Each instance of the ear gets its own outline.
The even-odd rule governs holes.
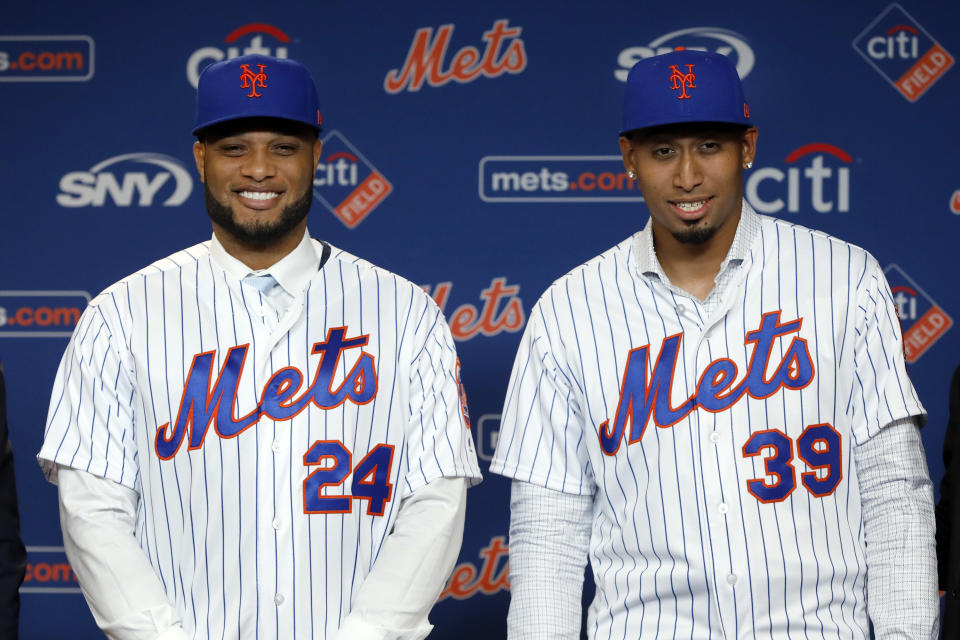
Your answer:
[[[755,158],[758,135],[758,130],[756,127],[752,127],[743,132],[742,139],[741,138],[742,150],[742,158],[744,165],[753,162]]]
[[[193,154],[201,182],[205,182],[205,173],[204,169],[205,155],[205,145],[198,141],[193,144]]]
[[[322,146],[322,141],[318,138],[313,145],[313,163],[314,171],[315,173],[321,156]]]
[[[624,136],[619,136],[619,144],[625,169],[628,172],[636,172],[635,166],[632,155],[634,149],[631,140]]]

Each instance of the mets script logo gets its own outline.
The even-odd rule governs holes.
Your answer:
[[[264,386],[257,406],[243,417],[234,416],[234,405],[250,344],[230,347],[216,381],[211,385],[216,351],[209,351],[195,355],[188,373],[176,419],[173,425],[169,422],[159,426],[156,432],[155,449],[159,458],[168,460],[176,455],[183,441],[187,439],[190,451],[202,447],[205,436],[211,424],[222,439],[237,436],[265,416],[276,421],[290,420],[312,404],[323,410],[335,409],[348,401],[358,405],[368,404],[376,395],[378,383],[374,357],[362,349],[368,342],[369,334],[346,338],[347,327],[336,327],[329,330],[325,341],[314,343],[311,353],[321,355],[313,380],[298,397],[294,397],[307,379],[297,367],[286,367],[274,373]],[[338,363],[346,358],[346,351],[361,347],[355,363],[338,386],[334,387]]]
[[[262,88],[267,88],[266,81],[267,77],[264,71],[266,65],[258,64],[259,72],[255,73],[251,71],[248,64],[241,64],[242,71],[241,76],[241,88],[246,89],[250,89],[250,93],[246,97],[262,97],[262,94],[256,92],[257,85]]]
[[[625,432],[629,424],[628,444],[640,442],[650,418],[661,428],[672,426],[700,407],[712,413],[718,413],[731,407],[747,395],[755,399],[769,398],[783,388],[798,390],[810,384],[816,374],[805,338],[794,337],[772,375],[768,376],[766,369],[776,339],[801,331],[802,318],[781,324],[779,310],[763,314],[760,325],[757,329],[746,334],[744,344],[754,344],[754,350],[743,378],[734,388],[737,366],[731,359],[721,358],[710,363],[701,375],[695,393],[674,409],[670,396],[677,359],[683,334],[679,333],[664,339],[650,377],[650,344],[631,350],[624,371],[623,384],[612,429],[608,420],[599,425],[599,441],[604,454],[612,457],[618,451]]]
[[[671,65],[672,74],[670,75],[671,87],[674,90],[681,90],[681,95],[677,96],[678,99],[688,99],[691,97],[686,92],[686,88],[696,88],[694,82],[696,78],[693,69],[695,65],[691,64],[686,64],[687,69],[687,73],[683,73],[679,70],[677,65]]]

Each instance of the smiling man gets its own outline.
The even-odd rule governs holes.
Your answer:
[[[938,620],[931,487],[917,426],[925,413],[905,372],[900,331],[888,285],[876,260],[864,250],[827,235],[755,213],[743,198],[743,171],[753,164],[758,140],[734,65],[718,54],[680,50],[638,62],[628,76],[619,144],[625,168],[642,192],[651,217],[643,230],[556,281],[532,309],[508,389],[492,471],[512,478],[509,637],[515,639],[580,637],[583,569],[589,557],[597,590],[585,624],[589,638],[870,638],[871,622],[877,638],[936,638]]]
[[[299,638],[420,640],[431,631],[427,617],[454,565],[462,540],[466,487],[480,478],[467,421],[454,343],[439,308],[418,286],[309,235],[306,223],[321,149],[317,93],[307,69],[297,62],[254,55],[212,64],[200,75],[194,150],[214,237],[159,261],[109,287],[89,304],[67,349],[56,378],[40,461],[49,478],[58,484],[65,549],[96,621],[111,639]]]

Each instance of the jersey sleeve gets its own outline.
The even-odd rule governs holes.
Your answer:
[[[460,366],[452,336],[439,308],[428,298],[415,337],[409,382],[410,394],[409,416],[407,428],[408,466],[405,487],[408,494],[439,477],[466,477],[471,487],[479,482],[481,477],[471,433],[465,393],[460,382]]]
[[[852,424],[852,432],[856,443],[862,443],[896,420],[913,416],[925,419],[926,413],[906,372],[902,334],[896,309],[888,283],[876,260],[868,256],[864,275],[858,288],[855,331],[854,360],[854,377],[848,411]]]
[[[56,483],[56,466],[61,465],[81,470],[112,480],[133,490],[138,490],[139,475],[132,435],[134,390],[131,375],[121,356],[122,339],[114,334],[100,305],[94,300],[81,317],[60,363],[53,387],[43,445],[37,457],[49,481]]]
[[[553,490],[581,495],[592,495],[595,491],[595,483],[587,451],[578,391],[569,371],[559,365],[564,360],[555,353],[554,345],[560,345],[559,337],[551,337],[546,328],[542,307],[539,302],[532,311],[514,363],[505,401],[496,451],[490,467],[492,472],[519,480],[530,482]]]

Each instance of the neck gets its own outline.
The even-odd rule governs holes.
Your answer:
[[[243,242],[225,230],[219,225],[213,222],[213,231],[217,239],[229,254],[253,270],[260,270],[269,268],[278,262],[296,248],[302,240],[306,226],[306,218],[300,224],[282,237],[267,244],[252,244]]]
[[[740,217],[739,212],[726,221],[708,241],[696,244],[680,242],[667,230],[654,221],[652,227],[655,250],[660,264],[671,283],[701,300],[705,299],[713,289],[715,279],[729,251],[735,236]]]

